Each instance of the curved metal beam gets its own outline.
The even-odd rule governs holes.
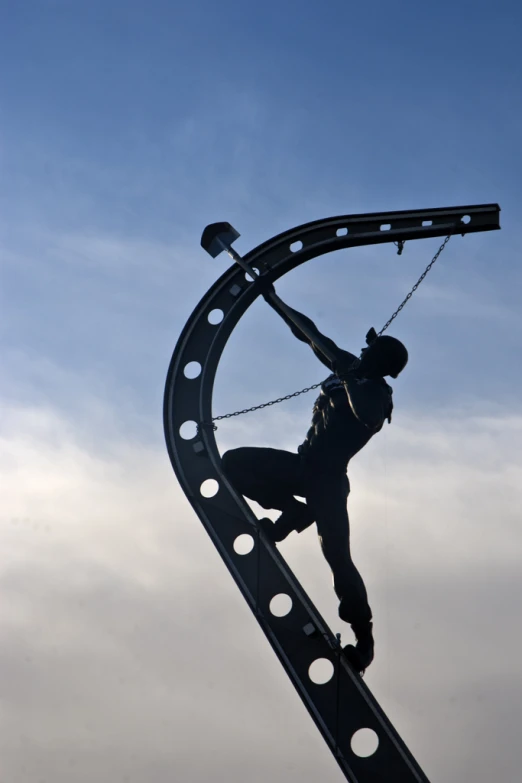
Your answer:
[[[264,538],[248,505],[234,491],[223,474],[212,426],[212,395],[217,366],[226,343],[238,321],[258,294],[239,266],[233,264],[200,300],[178,340],[168,371],[164,400],[164,425],[167,448],[175,472],[184,491],[248,603],[309,712],[335,756],[347,780],[356,783],[428,783],[427,778],[358,674],[354,673],[342,654],[337,640],[276,548]],[[335,217],[304,224],[279,235],[258,246],[243,258],[273,281],[311,258],[345,247],[499,229],[499,207],[495,204]],[[379,739],[378,751],[368,758],[358,757],[351,748],[352,735],[361,727],[374,729]],[[332,677],[320,685],[311,679],[310,665],[322,657],[331,663]],[[285,617],[274,616],[269,605],[273,597],[282,592],[291,598],[292,608]],[[205,482],[213,480],[218,491],[210,497]],[[245,541],[252,547],[243,555]]]

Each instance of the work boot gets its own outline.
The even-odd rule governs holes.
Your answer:
[[[374,657],[374,641],[372,631],[373,625],[370,621],[366,623],[356,623],[352,624],[352,629],[356,637],[356,646],[348,645],[344,647],[344,653],[355,670],[360,673],[364,673],[365,669],[370,665]]]
[[[271,519],[267,518],[258,518],[258,524],[261,529],[265,534],[269,541],[275,544],[286,536],[280,539],[278,537],[279,533],[276,529],[276,525]]]
[[[275,523],[267,518],[259,519],[260,526],[272,543],[277,543],[283,541],[289,534],[295,530],[301,532],[314,522],[313,514],[306,504],[300,502],[295,500],[289,508],[282,513]]]

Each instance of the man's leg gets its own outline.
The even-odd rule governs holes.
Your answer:
[[[305,497],[305,484],[303,478],[302,463],[299,455],[281,450],[266,448],[243,447],[226,452],[222,458],[223,469],[236,490],[246,497],[259,503],[263,508],[282,510],[282,514],[275,524],[265,525],[264,529],[273,541],[281,541],[293,530],[301,531],[313,523],[314,519],[306,505],[295,499],[294,495]]]
[[[364,582],[351,557],[349,534],[349,521],[347,507],[349,484],[346,476],[319,476],[309,483],[307,500],[315,516],[319,538],[324,556],[332,571],[335,591],[340,602],[339,609],[340,618],[351,625],[357,638],[357,655],[352,662],[362,671],[373,660],[372,615]]]

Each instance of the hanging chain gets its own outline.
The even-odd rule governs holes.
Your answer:
[[[293,393],[253,407],[222,415],[213,418],[212,421],[216,421],[230,418],[265,408],[291,399],[318,388],[322,383],[322,381],[318,383]],[[215,426],[214,429],[218,429]]]
[[[445,239],[428,265],[423,273],[394,313],[378,333],[378,337],[382,335],[402,310],[406,304],[411,298],[441,254],[450,240],[451,235],[447,235]],[[313,385],[296,392],[256,406],[215,417],[213,417],[212,422],[230,418],[258,410],[286,401],[315,389],[321,386],[322,382]],[[405,243],[402,240],[398,245],[398,254],[401,254]],[[205,422],[201,423],[206,426],[212,426],[215,431],[218,427],[211,423]]]
[[[423,273],[394,313],[378,333],[378,337],[382,335],[401,311],[413,295],[441,254],[452,236],[448,235],[443,242]],[[402,247],[398,253],[402,252]]]

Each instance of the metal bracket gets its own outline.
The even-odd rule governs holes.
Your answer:
[[[164,427],[168,452],[178,480],[305,705],[350,783],[429,783],[426,777],[359,675],[355,673],[339,650],[338,642],[282,557],[257,526],[256,520],[247,504],[234,492],[223,473],[212,427],[194,426],[212,420],[212,392],[218,361],[235,326],[258,294],[252,281],[245,277],[245,273],[235,262],[203,297],[186,324],[176,346],[167,375],[164,399]],[[270,239],[247,254],[243,260],[274,281],[303,262],[322,254],[345,247],[499,229],[499,207],[495,204],[332,217],[299,226]],[[202,242],[213,258],[239,235],[228,223],[209,225],[203,234]],[[354,733],[362,727],[374,729],[380,742],[374,755],[361,759],[350,746]],[[311,678],[310,665],[321,657],[332,663],[332,676],[326,683],[318,684]],[[291,598],[292,608],[284,618],[271,613],[271,599],[282,592]],[[204,483],[213,478],[219,487],[215,495],[207,498]],[[180,431],[187,421],[198,434],[185,439]],[[221,320],[208,316],[220,310]]]

